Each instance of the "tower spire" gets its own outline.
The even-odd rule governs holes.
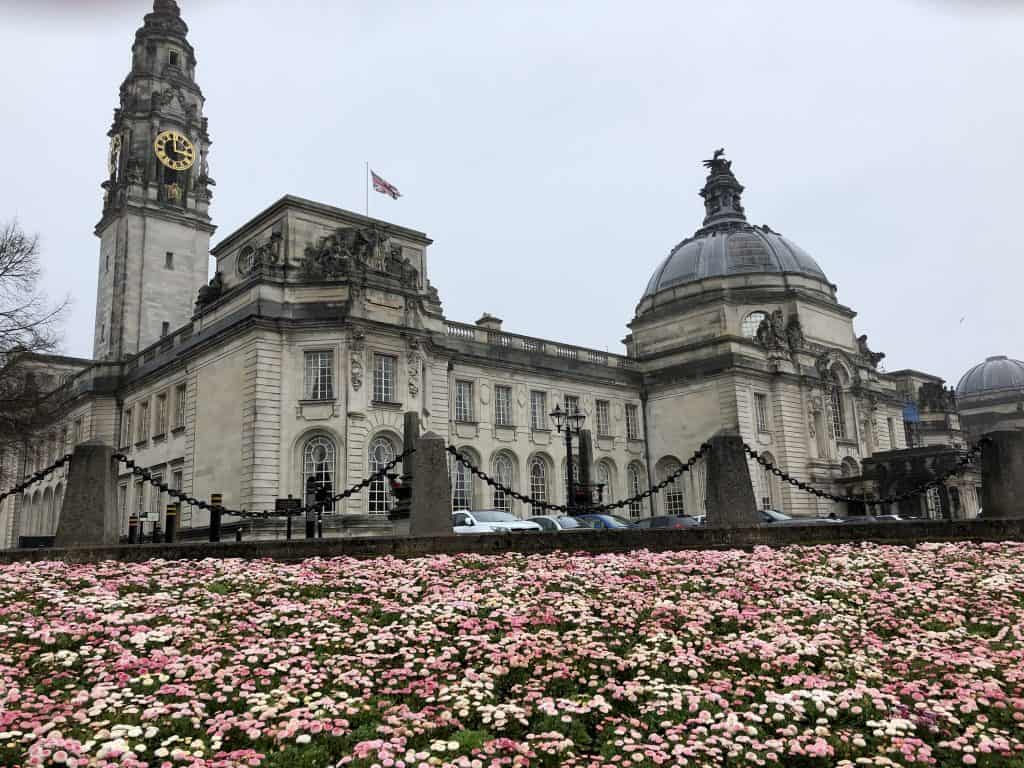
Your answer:
[[[741,196],[744,189],[731,171],[731,161],[724,159],[724,149],[717,149],[712,158],[703,162],[704,166],[710,170],[704,186],[699,193],[704,200],[706,212],[701,232],[712,230],[728,229],[747,224],[744,210],[741,202]]]

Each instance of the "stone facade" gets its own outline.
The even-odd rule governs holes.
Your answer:
[[[105,441],[175,486],[200,499],[219,491],[228,508],[273,509],[275,498],[303,496],[310,475],[338,491],[362,479],[401,450],[404,411],[418,412],[423,430],[438,433],[490,473],[523,492],[565,502],[565,445],[547,415],[556,406],[580,408],[593,437],[593,482],[604,484],[603,499],[621,500],[668,476],[710,436],[723,431],[739,435],[782,468],[826,491],[843,492],[855,481],[873,493],[860,465],[874,453],[905,449],[900,381],[877,368],[881,358],[853,328],[854,312],[836,299],[836,289],[809,255],[768,227],[750,227],[740,200],[743,190],[720,151],[708,162],[704,224],[658,267],[635,311],[624,356],[509,332],[488,314],[472,325],[449,320],[429,279],[429,238],[423,233],[298,197],[285,196],[215,245],[216,272],[208,282],[209,136],[194,75],[195,57],[174,1],[159,0],[138,34],[111,135],[119,137],[103,204],[95,361],[74,361],[53,431],[67,447],[90,438]],[[53,535],[60,475],[0,508],[0,546],[16,546],[20,538]],[[750,463],[757,505],[805,516],[851,512],[795,490]],[[703,513],[707,478],[700,463],[668,492],[623,510],[626,516]],[[153,158],[153,136],[169,127],[189,136],[200,157],[169,193],[165,168]],[[123,472],[118,480],[117,505],[123,534],[133,511],[159,525],[167,499]],[[453,468],[453,503],[477,508],[506,508],[523,517],[531,511]],[[388,530],[389,488],[382,482],[342,503],[334,512]],[[184,508],[179,523],[184,533],[209,524],[205,512]],[[33,447],[14,474],[29,474],[46,463]]]

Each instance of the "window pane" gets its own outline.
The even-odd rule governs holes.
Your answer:
[[[744,319],[741,326],[741,332],[744,337],[749,338],[755,338],[757,330],[762,320],[766,319],[767,315],[765,312],[758,311],[749,313]]]
[[[843,412],[842,395],[839,386],[833,386],[830,392],[830,401],[832,421],[833,435],[836,439],[842,439],[846,437],[846,430]]]
[[[629,496],[632,497],[639,495],[642,491],[641,471],[635,466],[630,466],[628,473],[628,488]],[[642,513],[642,500],[635,500],[630,502],[629,507],[629,513],[631,518],[639,518]]]
[[[395,363],[395,357],[384,355],[374,355],[374,400],[381,402],[394,402],[395,389],[394,385]]]
[[[547,428],[547,420],[546,393],[537,391],[531,391],[531,428],[539,430]]]
[[[305,352],[305,399],[312,400],[328,400],[333,399],[333,354],[328,351]]]
[[[468,510],[473,508],[472,501],[472,478],[467,467],[453,458],[452,460],[454,481],[453,486],[453,510]]]
[[[511,408],[511,387],[505,386],[495,386],[495,424],[506,426],[512,425]]]
[[[547,502],[546,467],[545,463],[540,458],[536,458],[531,461],[530,468],[530,496],[537,501]],[[543,513],[543,508],[534,506],[533,513],[538,515]]]
[[[636,405],[630,404],[626,404],[627,438],[635,440],[639,438],[638,409]]]
[[[507,487],[511,488],[513,481],[513,465],[511,460],[508,456],[500,455],[495,459],[494,466],[494,477],[498,482]],[[494,488],[493,495],[493,504],[496,509],[512,513],[513,498],[498,488]]]
[[[456,381],[455,417],[456,421],[467,422],[473,421],[473,387],[471,382],[461,381]]]
[[[303,488],[308,490],[310,477],[314,480],[318,487],[323,487],[328,494],[333,495],[334,491],[333,478],[335,469],[336,451],[333,441],[323,436],[312,437],[306,444],[303,453]],[[334,511],[334,505],[333,500],[324,507],[324,511]],[[315,502],[315,493],[311,499],[307,491],[306,504]]]
[[[596,404],[597,430],[599,435],[610,435],[610,407],[608,401],[598,400]]]
[[[386,477],[373,479],[369,487],[369,501],[368,510],[370,515],[386,515],[391,508],[392,500]],[[395,456],[394,447],[389,439],[382,437],[378,437],[371,444],[369,452],[369,475],[382,470]]]
[[[759,393],[755,395],[755,408],[756,424],[758,432],[767,433],[768,429],[767,396]]]
[[[576,396],[566,395],[564,399],[565,403],[564,409],[567,415],[579,412],[579,398]]]

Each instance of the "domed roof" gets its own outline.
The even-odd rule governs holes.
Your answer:
[[[1013,390],[1024,389],[1024,362],[1012,359],[1005,356],[994,356],[988,358],[983,362],[972,367],[962,376],[957,386],[957,394],[958,398],[968,397],[989,394],[1005,390]]]
[[[722,150],[717,150],[713,159],[703,162],[710,170],[705,186],[700,192],[705,202],[706,214],[702,227],[691,237],[678,244],[656,269],[647,285],[643,298],[651,296],[664,289],[709,278],[754,273],[802,274],[828,283],[827,277],[813,258],[794,243],[766,226],[752,226],[747,222],[741,200],[744,188],[733,175],[730,161],[724,159]]]

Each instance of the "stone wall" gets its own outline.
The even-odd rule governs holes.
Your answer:
[[[142,545],[51,550],[25,550],[0,552],[0,564],[33,561],[98,562],[106,560],[140,562],[152,559],[191,560],[213,557],[233,557],[290,561],[314,557],[418,557],[439,554],[497,554],[511,552],[539,554],[561,551],[594,553],[642,550],[657,551],[677,551],[699,549],[750,549],[756,546],[825,545],[872,543],[907,546],[930,542],[983,542],[1024,541],[1024,517],[1012,519],[957,521],[918,521],[898,523],[820,525],[810,526],[761,526],[731,529],[713,529],[594,531],[579,533],[525,533],[513,535],[457,535],[419,538],[389,537],[251,542],[211,544]]]

